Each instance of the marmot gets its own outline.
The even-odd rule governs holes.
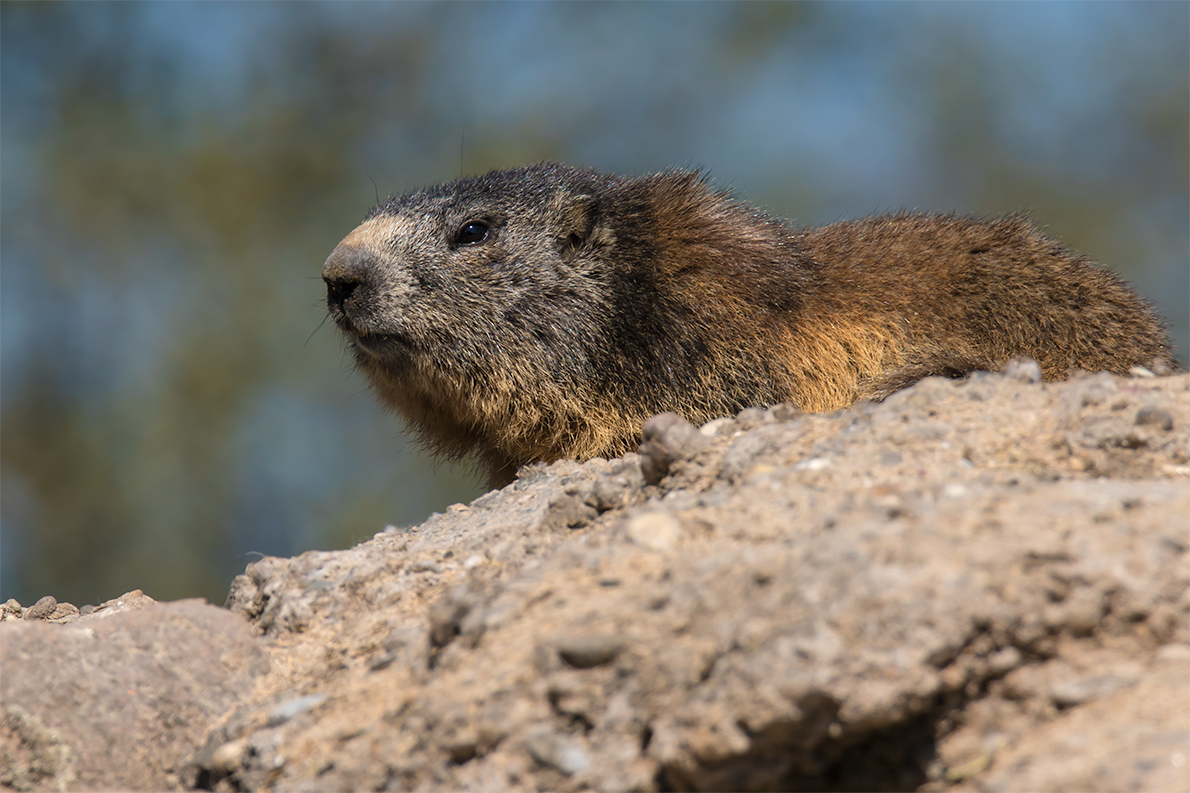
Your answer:
[[[474,456],[496,485],[511,481],[518,467],[531,462],[619,455],[636,448],[645,419],[670,410],[697,424],[750,407],[789,402],[808,412],[832,411],[865,399],[878,400],[928,375],[959,377],[974,370],[999,370],[1014,356],[1037,359],[1046,380],[1063,379],[1074,369],[1123,373],[1138,365],[1163,370],[1177,369],[1164,325],[1119,277],[1047,239],[1021,215],[992,219],[902,213],[800,230],[712,187],[702,172],[672,171],[631,178],[553,163],[542,163],[465,179],[389,199],[376,207],[336,248],[323,266],[329,314],[349,340],[352,354],[383,402],[403,414],[424,443],[450,458]]]

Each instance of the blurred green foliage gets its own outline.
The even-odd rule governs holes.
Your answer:
[[[389,523],[410,523],[480,491],[475,478],[407,447],[398,419],[380,413],[323,317],[320,262],[378,197],[494,167],[553,157],[625,173],[696,165],[777,214],[809,224],[899,207],[991,213],[1026,209],[1056,237],[1121,271],[1169,317],[1183,352],[1190,338],[1190,7],[1185,4],[419,4],[5,3],[0,8],[0,296],[2,303],[0,597],[30,602],[47,593],[82,605],[140,588],[159,600],[200,595],[221,603],[230,580],[256,553],[286,555],[360,542]]]

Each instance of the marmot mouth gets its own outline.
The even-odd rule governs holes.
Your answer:
[[[397,333],[377,333],[353,328],[345,329],[355,347],[371,356],[383,359],[397,356],[402,357],[408,356],[414,349],[412,342],[406,335]]]
[[[332,319],[338,328],[354,342],[367,348],[390,341],[409,345],[410,341],[405,334],[374,330],[353,320],[351,316],[345,312],[340,313],[332,312]]]

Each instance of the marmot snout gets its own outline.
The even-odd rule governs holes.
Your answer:
[[[715,189],[698,173],[668,172],[631,179],[547,162],[466,179],[387,200],[338,245],[323,268],[330,315],[348,338],[355,359],[383,401],[404,415],[421,439],[448,457],[477,456],[496,484],[510,479],[519,465],[568,457],[615,456],[635,448],[645,419],[670,410],[697,424],[748,407],[790,402],[807,411],[825,411],[884,396],[923,377],[1001,369],[1012,357],[1033,357],[1051,381],[1078,369],[1124,373],[1134,365],[1176,370],[1165,328],[1119,277],[1049,240],[1019,215],[990,220],[902,213],[800,231]]]

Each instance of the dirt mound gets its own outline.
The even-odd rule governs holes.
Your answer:
[[[217,789],[743,790],[748,789],[1184,790],[1190,787],[1190,567],[1190,375],[1162,378],[1097,375],[1061,384],[1038,384],[1028,364],[1001,375],[926,381],[883,402],[826,415],[804,415],[783,405],[694,428],[672,415],[651,419],[641,456],[530,468],[516,483],[408,529],[392,527],[354,549],[255,562],[233,584],[227,606],[253,626],[253,645],[272,665],[234,659],[243,640],[233,631],[189,630],[206,642],[185,652],[188,663],[229,664],[220,692],[254,679],[252,693],[207,702],[223,723],[181,735],[181,725],[158,725],[158,735],[191,743],[185,758],[149,767],[142,751],[114,758],[107,785]],[[37,698],[11,681],[33,670],[31,655],[13,655],[21,623],[4,623],[5,758],[44,744],[75,752],[103,729],[101,709],[163,701],[94,686],[96,670],[71,632],[92,630],[101,612],[44,628],[37,640],[63,668],[54,685],[88,681],[73,703]],[[27,789],[96,786],[46,760],[40,775],[4,776],[3,784]],[[134,650],[111,635],[89,640],[158,658],[165,669],[182,663],[154,644]],[[115,763],[143,768],[145,785],[116,774]],[[165,621],[169,606],[151,605],[136,613]],[[207,679],[178,672],[179,684]]]

